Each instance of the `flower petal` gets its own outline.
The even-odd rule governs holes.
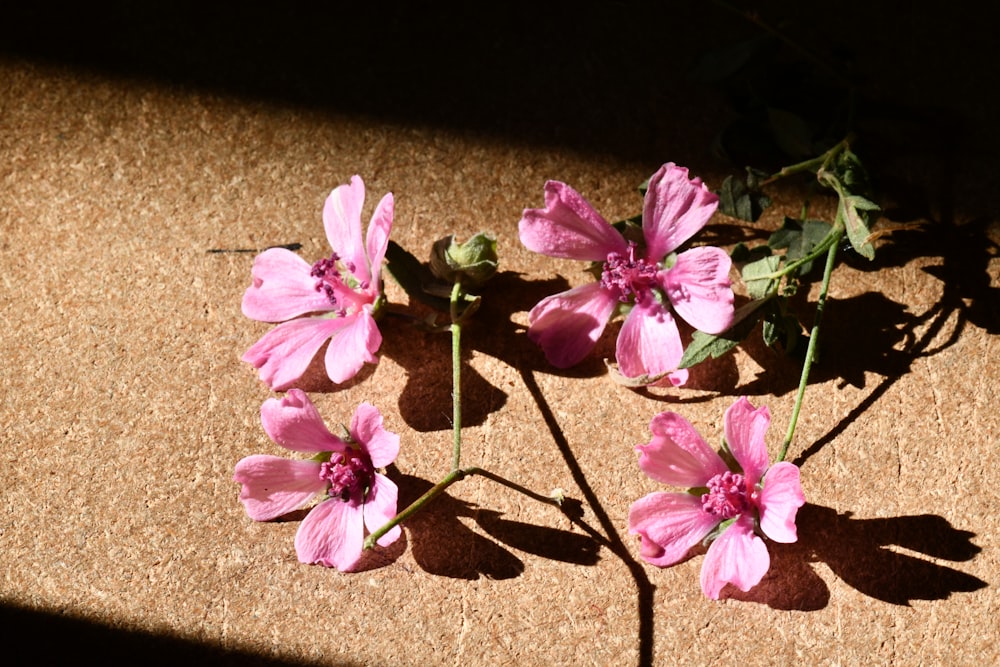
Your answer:
[[[700,230],[714,214],[718,204],[718,197],[698,178],[688,180],[688,170],[667,162],[652,176],[645,196],[642,227],[647,248],[645,257],[657,263]]]
[[[349,184],[341,185],[334,189],[325,201],[323,213],[324,228],[331,247],[344,263],[354,263],[356,271],[367,272],[367,262],[362,241],[361,212],[365,197],[365,186],[359,175],[353,175]]]
[[[242,459],[236,465],[233,479],[242,485],[240,499],[251,519],[259,522],[273,519],[298,509],[326,488],[326,482],[319,477],[320,464],[314,461],[297,461],[269,455],[253,455]]]
[[[747,398],[743,396],[727,409],[724,415],[724,433],[727,445],[741,468],[748,488],[755,486],[760,480],[768,466],[768,455],[765,439],[765,435],[770,423],[770,412],[766,405],[755,410]]]
[[[614,296],[602,289],[599,283],[591,283],[545,298],[535,306],[529,314],[528,338],[542,348],[548,361],[558,368],[567,368],[579,362],[592,350],[605,327],[618,302]]]
[[[382,340],[382,336],[371,312],[373,307],[366,305],[357,313],[343,318],[344,325],[332,338],[326,352],[325,359],[327,373],[332,381],[339,384],[353,378],[365,363],[377,363],[378,359],[373,353],[379,349]]]
[[[731,583],[744,592],[748,591],[761,580],[769,568],[770,560],[766,545],[753,531],[753,518],[749,515],[742,515],[725,530],[710,546],[703,563],[700,580],[703,593],[711,599],[719,599],[719,595],[725,584]]]
[[[644,302],[636,304],[626,318],[619,333],[616,346],[616,358],[621,374],[631,378],[635,378],[645,375],[653,376],[676,370],[683,355],[683,346],[676,322],[670,312],[653,299],[648,299]]]
[[[383,475],[376,473],[374,483],[365,502],[363,511],[365,524],[369,533],[373,533],[396,516],[397,509],[398,489],[395,483]],[[401,535],[400,525],[396,525],[377,541],[377,545],[385,547],[396,541]]]
[[[759,498],[761,530],[772,540],[783,543],[791,543],[797,541],[797,531],[795,523],[797,511],[806,502],[801,486],[799,468],[790,462],[779,462],[769,468],[764,477],[762,490]]]
[[[725,251],[714,247],[697,247],[679,254],[674,266],[663,274],[664,288],[676,313],[697,329],[712,334],[722,333],[732,325],[734,312],[734,296],[729,275],[731,260]]]
[[[358,406],[352,418],[350,429],[351,437],[365,449],[374,467],[381,468],[388,466],[396,459],[400,446],[400,436],[383,428],[383,417],[377,408],[369,403],[365,402]]]
[[[316,279],[310,276],[311,266],[295,253],[283,248],[271,248],[261,253],[255,258],[252,270],[252,284],[245,292],[242,301],[242,311],[245,316],[258,321],[271,322],[282,322],[307,313],[332,310],[331,303],[324,294],[316,290]]]
[[[718,518],[704,511],[699,498],[689,494],[679,493],[654,492],[634,502],[629,511],[629,532],[640,536],[642,558],[648,562],[659,567],[670,566],[682,560],[691,548],[700,542],[719,522]]]
[[[683,416],[672,412],[662,412],[651,420],[650,427],[653,437],[650,443],[634,447],[640,454],[639,467],[651,479],[669,485],[683,487],[703,487],[713,477],[728,471],[726,464]]]
[[[376,295],[381,294],[381,283],[380,279],[382,263],[385,257],[394,216],[394,201],[392,193],[387,193],[380,201],[373,214],[367,230],[366,246],[370,265],[370,274],[367,280],[372,284],[368,287]]]
[[[280,324],[266,334],[244,353],[242,360],[251,364],[259,370],[260,378],[273,390],[283,390],[301,378],[315,355],[324,342],[345,326],[344,318],[311,317],[293,320]]]
[[[290,450],[312,454],[323,452],[343,452],[346,445],[340,438],[330,433],[317,409],[305,393],[299,389],[293,387],[281,398],[271,398],[266,400],[261,408],[261,420],[265,431],[275,443]]]
[[[299,561],[305,563],[318,563],[328,567],[335,567],[342,571],[347,571],[359,560],[362,553],[364,536],[362,505],[330,498],[312,509],[302,522],[297,532],[294,543]]]
[[[562,182],[548,181],[544,187],[545,209],[526,209],[519,223],[519,234],[521,242],[530,250],[552,257],[574,259],[586,261],[606,261],[608,254],[614,252],[623,253],[627,252],[627,245],[621,234],[616,230],[574,189]]]

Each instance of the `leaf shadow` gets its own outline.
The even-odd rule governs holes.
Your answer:
[[[929,514],[873,519],[857,519],[849,512],[841,513],[831,508],[808,503],[800,509],[798,517],[799,541],[792,544],[769,543],[771,566],[767,575],[756,587],[745,593],[727,585],[724,597],[762,603],[777,609],[806,611],[821,609],[829,603],[830,591],[809,563],[824,562],[837,577],[864,595],[891,604],[909,607],[913,600],[944,600],[956,593],[969,593],[985,588],[989,584],[974,576],[930,559],[958,562],[970,562],[982,549],[971,541],[975,533],[953,527],[944,517]],[[919,555],[902,552],[899,548]]]
[[[990,264],[1000,258],[1000,230],[992,217],[980,217],[961,224],[942,219],[925,222],[918,227],[894,231],[889,238],[890,242],[879,248],[876,265],[849,255],[847,260],[853,268],[864,271],[876,271],[883,268],[900,267],[917,258],[940,258],[940,264],[923,267],[923,271],[941,281],[943,291],[936,308],[943,312],[959,312],[963,323],[969,323],[993,335],[1000,333],[1000,287],[993,287],[994,277],[990,271]]]
[[[889,298],[880,292],[871,291],[845,299],[829,298],[826,303],[819,343],[819,355],[810,372],[809,383],[817,384],[839,379],[839,389],[849,385],[860,389],[866,387],[866,374],[871,372],[889,378],[898,378],[908,373],[914,358],[915,331],[921,319],[909,312],[906,306]],[[782,395],[796,389],[800,379],[802,359],[800,354],[790,356],[765,344],[760,336],[758,326],[741,348],[761,367],[753,380],[733,387],[726,392],[735,395]],[[812,303],[808,309],[815,310]]]
[[[444,492],[405,522],[404,527],[413,556],[420,567],[428,573],[451,578],[475,580],[482,576],[497,580],[515,578],[524,572],[524,562],[507,547],[548,559],[579,565],[595,565],[599,559],[599,544],[591,537],[563,530],[508,520],[499,512],[481,509],[473,504],[460,500]],[[400,489],[399,506],[406,507],[432,487],[432,483],[414,476],[394,475]],[[472,520],[496,542],[474,531],[461,518]]]

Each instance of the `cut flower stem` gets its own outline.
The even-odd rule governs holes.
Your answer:
[[[453,449],[452,468],[447,475],[436,484],[380,528],[368,535],[363,544],[365,550],[373,548],[378,540],[396,526],[404,522],[418,512],[452,485],[470,476],[478,475],[507,487],[537,501],[561,507],[562,503],[561,497],[549,497],[535,492],[517,483],[477,466],[461,467],[461,424],[461,329],[464,313],[460,312],[460,306],[466,299],[466,295],[462,288],[460,281],[455,281],[451,292],[450,305],[452,344],[453,384]]]
[[[795,432],[797,422],[801,409],[810,371],[815,359],[821,322],[829,288],[830,280],[840,242],[844,232],[842,227],[836,226],[830,235],[831,241],[826,252],[826,262],[812,328],[810,334],[795,402],[793,408],[787,432],[777,459],[778,462],[784,461]]]

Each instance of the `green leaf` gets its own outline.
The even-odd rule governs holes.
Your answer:
[[[774,347],[777,343],[781,343],[786,354],[792,354],[797,345],[802,333],[802,325],[794,315],[788,312],[786,299],[779,298],[772,301],[763,313],[762,336],[765,343],[770,347]]]
[[[773,37],[769,33],[761,32],[746,40],[738,42],[727,44],[720,48],[704,53],[689,74],[690,78],[700,82],[710,83],[722,81],[739,71],[767,44],[773,41]]]
[[[817,174],[819,182],[837,191],[839,199],[835,223],[843,227],[853,248],[860,254],[870,260],[874,258],[874,247],[871,243],[872,236],[870,228],[878,216],[879,207],[870,199],[871,189],[867,173],[857,156],[848,149],[839,154],[830,169],[821,169]]]
[[[757,220],[765,209],[771,205],[771,199],[758,189],[747,184],[752,182],[755,187],[758,180],[757,175],[748,168],[748,176],[746,182],[730,175],[724,181],[718,193],[719,197],[719,210],[724,214],[738,219],[752,222]]]
[[[688,368],[710,357],[717,358],[729,351],[745,339],[753,329],[760,317],[759,309],[769,301],[767,298],[748,302],[734,312],[734,323],[725,331],[719,334],[710,334],[697,330],[693,333],[691,343],[686,347],[678,368]]]
[[[747,264],[742,269],[742,277],[747,287],[748,295],[753,299],[762,299],[769,296],[775,289],[779,279],[770,276],[777,270],[781,257],[777,255],[772,255]]]
[[[751,248],[741,242],[736,244],[730,252],[730,257],[733,263],[746,263],[758,260],[773,254],[769,245],[759,245]]]
[[[858,253],[870,260],[874,259],[874,247],[870,241],[872,236],[869,227],[870,212],[880,210],[878,206],[869,200],[859,195],[849,195],[840,199],[837,212],[837,218],[844,226],[851,244]]]
[[[767,244],[771,249],[787,249],[785,255],[786,261],[793,262],[808,256],[831,232],[833,228],[829,223],[819,220],[807,220],[803,222],[786,216],[782,228],[774,232],[769,238]],[[812,267],[812,260],[799,267],[798,274],[803,275],[808,274]]]

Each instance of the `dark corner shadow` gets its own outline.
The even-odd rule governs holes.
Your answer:
[[[10,666],[67,664],[81,662],[88,664],[140,664],[146,666],[206,665],[228,667],[312,667],[327,666],[348,667],[359,663],[322,661],[323,663],[262,656],[252,652],[226,648],[198,640],[154,632],[117,628],[59,610],[45,611],[24,607],[13,601],[0,600],[0,625],[6,638],[3,649],[3,663]]]
[[[445,492],[405,522],[404,528],[414,558],[421,568],[430,574],[473,581],[481,576],[497,580],[517,577],[525,570],[523,561],[502,545],[545,558],[578,565],[594,565],[599,561],[598,545],[593,538],[568,531],[507,520],[499,512],[484,510],[455,498]],[[392,474],[400,489],[399,507],[406,507],[432,487],[432,483],[413,476]],[[499,542],[494,542],[470,529],[461,521],[463,517],[473,520],[488,534]]]
[[[797,522],[799,541],[792,544],[768,543],[771,559],[770,571],[757,586],[745,593],[728,585],[725,596],[735,599],[759,602],[777,609],[810,611],[824,608],[830,600],[830,590],[809,564],[823,562],[843,581],[865,595],[892,604],[909,606],[913,600],[944,600],[956,593],[970,593],[986,587],[988,583],[954,568],[932,562],[930,558],[955,562],[970,562],[982,549],[971,542],[974,533],[953,527],[944,517],[929,514],[877,519],[856,519],[850,512],[840,513],[833,509],[808,503],[800,509]],[[893,546],[925,556],[920,557],[896,551]]]
[[[697,86],[684,77],[705,40],[715,29],[712,16],[694,8],[651,4],[640,9],[625,3],[599,3],[542,9],[535,3],[483,3],[434,11],[415,3],[336,4],[289,3],[276,12],[272,6],[229,2],[132,3],[119,0],[50,10],[44,5],[21,3],[7,7],[0,28],[0,52],[87,68],[127,77],[181,85],[389,120],[448,127],[511,139],[613,154],[623,158],[661,159],[669,144],[674,159],[686,164],[703,157],[711,136],[702,120],[705,110],[675,103],[695,96]],[[553,17],[566,13],[573,17],[551,30]]]

